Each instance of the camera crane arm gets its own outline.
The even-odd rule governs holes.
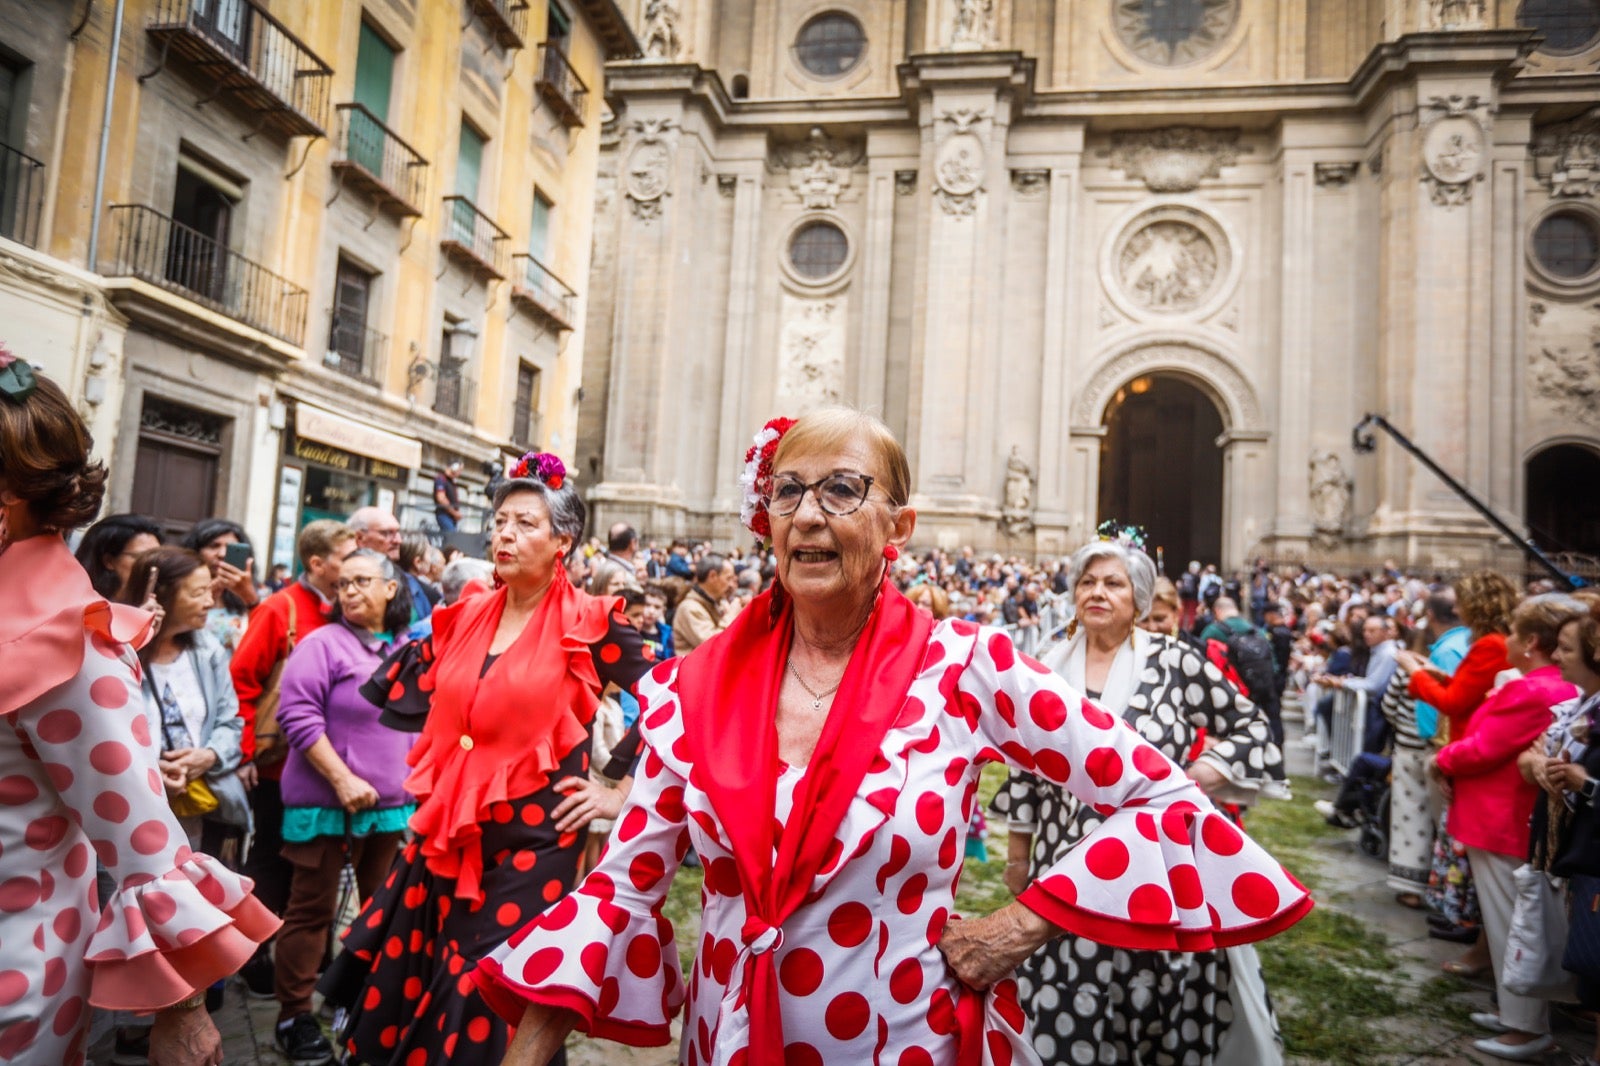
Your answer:
[[[1352,430],[1352,447],[1357,454],[1372,453],[1376,447],[1376,434],[1371,427],[1384,430],[1406,451],[1421,463],[1500,532],[1516,544],[1528,555],[1532,557],[1554,578],[1571,591],[1586,585],[1582,578],[1564,571],[1542,551],[1513,529],[1462,483],[1446,471],[1425,452],[1380,415],[1369,412]]]

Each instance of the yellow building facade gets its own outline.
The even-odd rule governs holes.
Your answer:
[[[576,424],[606,60],[637,55],[639,42],[613,0],[348,0],[320,3],[249,0],[0,0],[0,341],[53,376],[77,400],[113,470],[109,509],[151,512],[176,533],[212,513],[240,520],[258,541],[258,562],[287,561],[299,525],[371,503],[394,508],[406,528],[434,529],[432,477],[454,458],[464,460],[470,530],[490,463],[535,446],[570,455]]]

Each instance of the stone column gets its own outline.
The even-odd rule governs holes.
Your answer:
[[[1077,383],[1069,380],[1071,325],[1082,311],[1078,305],[1081,287],[1072,283],[1071,271],[1080,187],[1080,167],[1085,128],[1080,124],[1063,131],[1062,151],[1070,161],[1049,171],[1049,189],[1047,258],[1044,267],[1047,316],[1044,326],[1043,376],[1040,385],[1040,449],[1035,522],[1042,528],[1070,529],[1076,520],[1073,511],[1073,450],[1079,442],[1069,432],[1071,398]]]
[[[1496,255],[1521,253],[1495,247],[1495,232],[1521,234],[1520,198],[1496,194],[1490,183],[1499,85],[1530,48],[1525,30],[1408,37],[1400,41],[1383,85],[1377,76],[1361,88],[1379,147],[1381,212],[1388,224],[1380,231],[1377,341],[1378,409],[1445,468],[1482,496],[1491,491],[1489,456],[1517,455],[1508,417],[1493,418],[1497,380],[1492,368],[1509,362],[1507,330],[1496,322],[1498,301],[1491,287],[1505,282]],[[1495,533],[1462,500],[1386,438],[1380,437],[1377,456],[1357,463],[1356,478],[1377,476],[1379,506],[1370,523],[1374,553],[1414,554],[1419,562],[1470,563],[1493,556]]]
[[[1004,360],[995,343],[1004,302],[999,298],[1008,178],[1005,153],[1014,104],[1030,87],[1033,62],[1014,52],[912,56],[902,74],[907,91],[914,94],[922,143],[924,231],[920,241],[912,349],[921,359],[914,369],[908,433],[916,482],[913,499],[930,530],[957,528],[966,533],[998,517],[998,472],[1003,456],[994,428],[994,392],[1003,385]]]

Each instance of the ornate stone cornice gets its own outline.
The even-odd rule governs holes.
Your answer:
[[[828,136],[821,127],[813,127],[804,143],[780,143],[773,145],[768,164],[775,170],[787,172],[790,186],[807,210],[830,210],[835,208],[842,193],[851,185],[853,168],[865,157],[865,143],[860,140],[841,140]]]
[[[1538,127],[1535,132],[1532,150],[1535,174],[1546,186],[1553,197],[1594,197],[1600,189],[1600,107],[1582,116],[1565,122]]]
[[[1128,177],[1143,181],[1153,193],[1191,192],[1203,180],[1220,176],[1221,168],[1235,164],[1240,153],[1239,130],[1215,130],[1196,127],[1174,126],[1148,131],[1134,131],[1113,134],[1110,156],[1111,166],[1123,171]]]

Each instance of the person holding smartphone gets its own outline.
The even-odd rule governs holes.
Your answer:
[[[209,518],[197,523],[184,538],[182,546],[198,553],[210,571],[215,602],[207,617],[206,630],[219,640],[230,658],[247,626],[250,613],[260,600],[254,576],[254,551],[248,536],[239,524],[224,518]]]

